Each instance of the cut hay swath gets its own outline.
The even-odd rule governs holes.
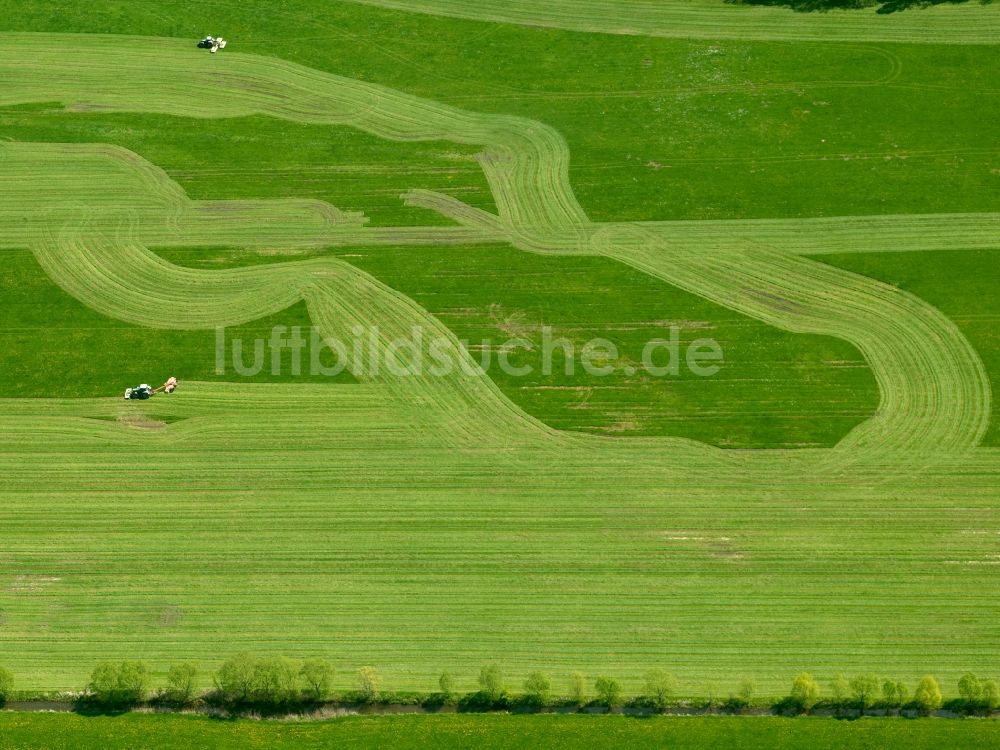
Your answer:
[[[109,316],[150,327],[211,328],[249,322],[303,300],[324,335],[342,335],[356,325],[379,326],[383,343],[417,326],[447,342],[454,357],[468,356],[452,333],[418,304],[347,264],[330,258],[220,271],[189,270],[167,263],[146,248],[206,244],[287,247],[494,240],[533,252],[606,255],[779,328],[839,336],[859,346],[876,374],[883,398],[879,412],[832,450],[729,452],[677,439],[610,439],[557,433],[520,411],[482,374],[398,378],[383,372],[357,387],[185,384],[183,396],[139,406],[108,400],[4,400],[0,420],[0,522],[4,527],[1,657],[37,687],[75,687],[93,662],[106,657],[193,658],[207,665],[238,649],[329,655],[343,666],[378,663],[394,686],[421,687],[443,668],[471,675],[484,660],[508,661],[517,675],[535,668],[612,672],[632,681],[656,663],[702,683],[749,672],[769,689],[806,665],[826,673],[876,668],[904,677],[934,670],[946,677],[998,657],[994,617],[975,610],[997,552],[995,501],[1000,452],[976,448],[989,419],[990,389],[978,357],[952,322],[921,300],[876,281],[818,264],[804,255],[861,248],[876,238],[893,237],[900,248],[980,247],[996,232],[997,216],[871,217],[858,221],[595,224],[588,219],[568,183],[569,150],[557,131],[527,119],[477,114],[269,58],[235,54],[210,60],[174,40],[0,34],[0,104],[62,101],[67,107],[210,117],[262,114],[303,122],[349,124],[385,138],[476,143],[499,212],[493,216],[440,195],[415,191],[406,198],[456,219],[455,227],[367,228],[363,217],[316,201],[191,201],[164,172],[131,152],[103,145],[0,144],[0,247],[29,247],[52,279],[80,301]],[[890,617],[899,639],[888,647],[871,618]],[[161,419],[122,421],[134,408]]]

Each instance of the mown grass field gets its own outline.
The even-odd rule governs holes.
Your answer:
[[[748,750],[769,750],[776,747],[850,750],[876,747],[885,749],[992,748],[1000,745],[995,721],[883,720],[840,722],[828,719],[789,719],[754,717],[661,718],[643,721],[619,717],[491,716],[440,716],[354,717],[322,722],[221,721],[195,717],[138,715],[92,718],[69,715],[0,714],[0,746],[3,750],[121,748],[136,750],[147,748],[269,748],[293,750],[324,747],[401,749],[406,748],[580,748],[584,747],[675,748],[737,747]]]
[[[498,661],[515,687],[532,668],[551,672],[558,693],[571,670],[618,676],[632,693],[653,665],[677,673],[685,696],[729,693],[743,676],[774,697],[804,668],[825,682],[839,672],[873,671],[912,682],[928,671],[952,686],[966,669],[988,673],[1000,655],[995,609],[998,517],[996,267],[999,146],[985,123],[1000,116],[999,46],[984,43],[1000,12],[973,4],[845,22],[844,41],[817,41],[837,21],[756,8],[761,25],[740,26],[747,10],[719,4],[717,37],[692,24],[664,38],[652,18],[622,34],[479,21],[343,2],[0,5],[0,376],[0,659],[27,689],[78,689],[98,659],[145,658],[159,676],[171,661],[193,659],[208,671],[237,649],[332,658],[344,689],[359,665],[375,664],[392,688],[429,690],[445,668],[468,690],[483,662]],[[727,358],[717,377],[660,382],[633,376],[395,378],[214,375],[214,328],[252,338],[277,325],[316,325],[334,336],[362,323],[396,334],[420,324],[462,357],[461,339],[537,334],[544,324],[577,342],[602,335],[630,353],[669,323],[719,340]],[[179,376],[178,395],[130,405],[115,397],[127,384]],[[225,33],[233,46],[214,58],[192,47],[203,33]]]

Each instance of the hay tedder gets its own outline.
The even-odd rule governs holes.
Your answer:
[[[220,49],[224,49],[228,42],[223,38],[219,37],[207,36],[205,38],[198,42],[198,47],[204,49],[209,49],[210,52],[214,54]]]

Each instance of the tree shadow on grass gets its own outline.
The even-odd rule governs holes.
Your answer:
[[[736,4],[787,7],[797,12],[822,12],[832,10],[859,10],[873,8],[880,14],[887,14],[914,8],[920,8],[946,4],[956,5],[970,2],[976,2],[982,5],[992,4],[993,0],[723,0],[729,4]]]
[[[102,716],[119,716],[130,712],[135,707],[131,704],[127,703],[112,703],[102,702],[89,696],[82,696],[73,702],[73,713],[83,716],[93,717]]]

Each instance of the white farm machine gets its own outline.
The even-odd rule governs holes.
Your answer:
[[[205,38],[198,42],[198,47],[204,49],[209,49],[210,52],[214,54],[220,49],[224,49],[227,45],[227,41],[221,37],[206,36]]]

